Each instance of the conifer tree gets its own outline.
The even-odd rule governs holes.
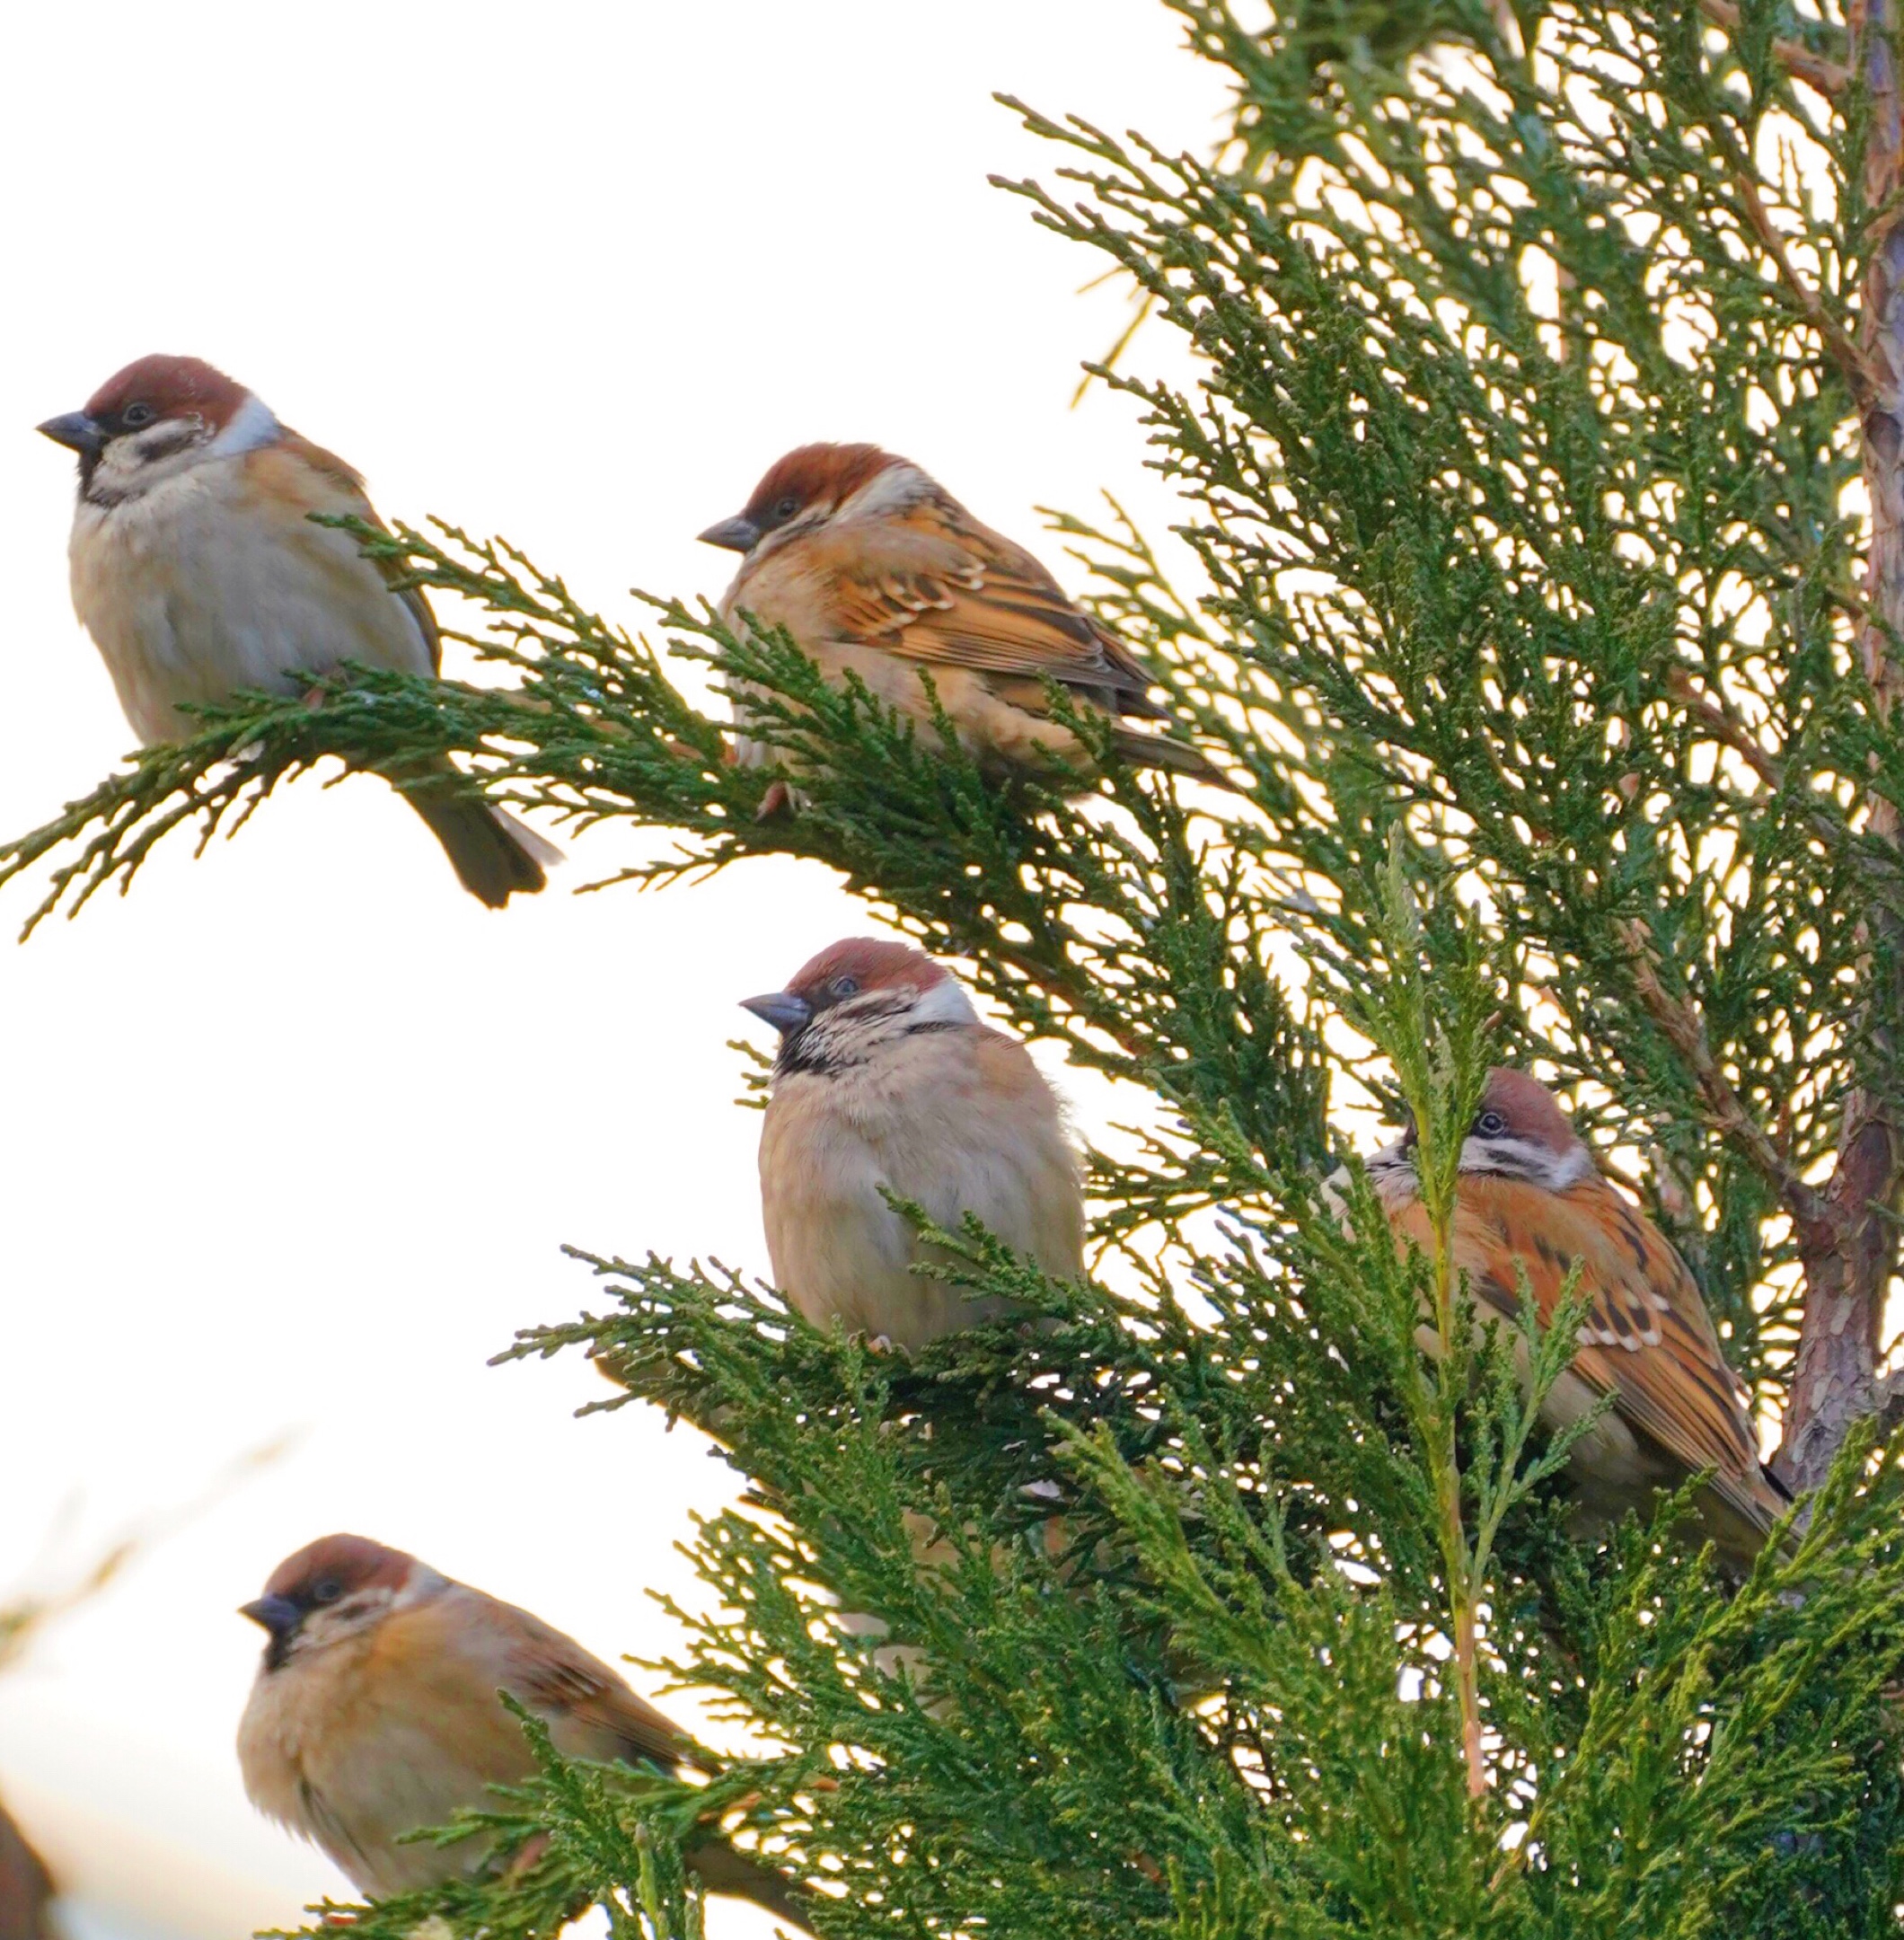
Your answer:
[[[49,863],[48,910],[128,879],[172,828],[234,829],[290,777],[327,763],[399,774],[446,753],[496,801],[676,833],[630,881],[684,880],[772,850],[821,860],[929,949],[960,957],[999,1014],[1165,1102],[1159,1132],[1090,1164],[1101,1272],[1053,1285],[979,1230],[938,1234],[948,1276],[1033,1315],[904,1356],[809,1329],[747,1274],[643,1255],[600,1260],[589,1313],[524,1331],[510,1354],[595,1353],[627,1392],[703,1428],[746,1480],[745,1503],[692,1536],[716,1613],[682,1617],[681,1679],[720,1695],[780,1750],[728,1765],[709,1788],[558,1760],[485,1821],[538,1846],[507,1874],[357,1912],[357,1934],[545,1935],[590,1904],[620,1933],[698,1934],[680,1844],[710,1812],[807,1882],[822,1935],[1671,1936],[1894,1934],[1904,1893],[1904,1800],[1892,1686],[1904,1659],[1904,1534],[1882,1336],[1904,1155],[1904,757],[1891,718],[1904,675],[1904,139],[1895,0],[1432,0],[1168,3],[1235,86],[1230,138],[1203,158],[1019,108],[1054,150],[1050,182],[1002,184],[1051,230],[1133,279],[1149,319],[1103,379],[1133,400],[1154,463],[1181,492],[1199,583],[1178,587],[1128,522],[1058,524],[1095,569],[1097,610],[1161,671],[1179,720],[1234,780],[1231,793],[1109,766],[1095,792],[990,785],[947,739],[824,684],[789,639],[735,639],[709,613],[660,602],[648,636],[612,626],[512,548],[446,526],[359,536],[421,586],[472,602],[498,687],[339,675],[317,705],[256,699],[216,710],[6,852],[7,875]],[[1742,1583],[1724,1579],[1671,1502],[1590,1542],[1567,1531],[1563,1443],[1535,1419],[1573,1349],[1570,1316],[1483,1332],[1446,1257],[1451,1170],[1486,1064],[1533,1063],[1689,1261],[1805,1507]],[[1356,1098],[1415,1126],[1436,1245],[1398,1257],[1358,1168],[1328,1197]],[[771,772],[739,768],[677,676],[694,655],[776,694],[773,736],[803,771],[798,813],[757,818]],[[1163,330],[1188,337],[1198,378],[1179,390],[1143,375],[1145,347]],[[907,1515],[945,1532],[921,1562]]]

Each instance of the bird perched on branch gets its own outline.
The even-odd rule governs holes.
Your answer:
[[[1080,713],[1110,720],[1112,745],[1124,760],[1218,780],[1217,772],[1194,748],[1126,721],[1165,718],[1150,693],[1156,680],[1123,642],[1069,599],[1035,557],[978,521],[917,465],[869,444],[818,444],[790,451],[766,472],[742,512],[701,533],[701,541],[742,553],[742,563],[719,607],[724,621],[738,629],[749,615],[765,627],[782,627],[833,683],[854,674],[880,701],[925,725],[934,718],[922,672],[965,749],[990,772],[1055,774],[1058,763],[1089,772],[1094,754],[1076,732],[1051,716],[1050,683],[1068,692]],[[736,683],[738,759],[750,765],[785,760],[785,753],[749,732],[752,687]]]
[[[437,627],[420,590],[396,588],[350,534],[313,523],[310,514],[348,516],[379,525],[357,472],[281,424],[260,399],[209,365],[190,357],[146,356],[109,379],[81,410],[48,419],[37,428],[79,455],[78,496],[68,554],[75,613],[102,655],[128,722],[145,745],[177,739],[193,728],[181,706],[222,703],[241,688],[295,694],[297,675],[325,675],[347,660],[411,675],[435,675],[441,661]],[[491,908],[541,888],[558,851],[509,816],[477,799],[445,759],[387,772],[444,848],[465,888]]]
[[[1601,1526],[1633,1508],[1646,1512],[1657,1490],[1675,1488],[1697,1470],[1712,1470],[1698,1504],[1702,1527],[1730,1566],[1747,1567],[1790,1503],[1760,1463],[1754,1427],[1739,1383],[1723,1359],[1713,1323],[1686,1264],[1654,1226],[1605,1175],[1545,1085],[1521,1070],[1495,1067],[1462,1148],[1450,1239],[1451,1263],[1485,1308],[1510,1318],[1518,1313],[1523,1272],[1544,1319],[1552,1316],[1574,1266],[1591,1308],[1579,1331],[1579,1349],[1544,1408],[1551,1427],[1566,1427],[1607,1395],[1613,1405],[1572,1449],[1569,1475],[1585,1526]],[[1414,1128],[1369,1161],[1370,1179],[1397,1236],[1428,1251],[1432,1238],[1415,1170]]]
[[[481,1837],[449,1846],[398,1842],[402,1833],[449,1824],[460,1811],[497,1805],[489,1787],[524,1784],[537,1767],[519,1723],[497,1699],[503,1689],[546,1724],[555,1749],[565,1756],[677,1772],[693,1759],[688,1739],[666,1715],[635,1694],[616,1671],[533,1615],[447,1578],[413,1556],[357,1535],[332,1535],[300,1549],[274,1570],[261,1596],[241,1611],[268,1631],[269,1640],[239,1730],[238,1750],[246,1793],[262,1812],[321,1847],[367,1897],[383,1898],[476,1873],[491,1856]],[[783,1918],[802,1922],[798,1887],[714,1835],[687,1856],[709,1890],[748,1899]]]
[[[785,990],[745,1001],[745,1007],[781,1034],[759,1155],[766,1237],[777,1286],[809,1321],[914,1351],[946,1333],[1004,1317],[1003,1302],[968,1300],[957,1287],[912,1272],[929,1252],[885,1194],[919,1204],[939,1227],[955,1230],[967,1213],[1054,1279],[1081,1274],[1084,1216],[1079,1160],[1067,1137],[1059,1101],[1021,1044],[981,1022],[961,986],[939,964],[899,941],[855,939],[836,943],[804,966]]]

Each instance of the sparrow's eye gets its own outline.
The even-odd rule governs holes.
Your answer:
[[[1473,1134],[1485,1138],[1497,1137],[1506,1130],[1506,1122],[1501,1114],[1491,1109],[1481,1113],[1474,1123]]]
[[[858,979],[851,975],[842,975],[833,980],[829,986],[830,992],[835,999],[843,999],[858,993],[861,987]]]
[[[136,402],[128,406],[121,414],[123,424],[128,428],[137,428],[152,421],[154,416],[154,408],[145,402]]]
[[[342,1584],[335,1579],[327,1578],[321,1580],[313,1585],[310,1593],[313,1602],[318,1604],[327,1604],[336,1601],[342,1593]]]
[[[799,508],[799,502],[797,497],[789,494],[782,497],[776,504],[773,509],[773,516],[776,522],[782,522],[793,516]]]

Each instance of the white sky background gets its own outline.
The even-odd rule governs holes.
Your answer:
[[[569,1411],[604,1391],[580,1361],[487,1371],[517,1325],[570,1315],[595,1292],[557,1246],[717,1255],[764,1271],[753,1168],[757,1119],[737,1108],[736,1002],[868,921],[819,868],[767,861],[665,897],[565,893],[633,853],[630,833],[583,839],[556,892],[492,916],[460,893],[422,826],[374,781],[298,784],[200,863],[174,840],[135,887],[0,957],[0,1598],[75,1495],[82,1506],[57,1554],[75,1565],[130,1521],[184,1504],[243,1450],[301,1428],[295,1452],[157,1546],[0,1683],[0,1784],[88,1901],[143,1910],[153,1934],[216,1936],[284,1921],[339,1879],[245,1805],[230,1744],[260,1641],[234,1611],[284,1554],[322,1531],[358,1529],[540,1612],[605,1655],[666,1652],[672,1627],[642,1592],[691,1582],[671,1545],[726,1484],[692,1437],[636,1410],[578,1424]],[[13,9],[0,35],[0,256],[13,271],[0,328],[0,501],[10,702],[0,720],[0,833],[22,832],[99,780],[132,739],[66,594],[72,461],[31,430],[147,350],[206,355],[365,472],[384,513],[507,534],[602,611],[635,621],[626,586],[714,595],[732,563],[692,535],[739,507],[770,459],[812,437],[875,438],[922,462],[986,519],[1057,558],[1031,507],[1092,511],[1110,486],[1157,531],[1173,516],[1126,402],[1101,393],[1069,410],[1079,360],[1109,346],[1126,313],[1117,291],[1077,292],[1102,267],[984,182],[987,172],[1051,174],[1062,160],[989,100],[993,88],[1202,152],[1216,138],[1223,93],[1159,0],[778,1],[643,6],[388,4],[358,34],[333,10],[173,3]],[[1150,331],[1138,363],[1176,368],[1168,333]],[[0,938],[31,906],[21,886],[0,896]],[[716,1937],[755,1930],[746,1914],[716,1912]]]

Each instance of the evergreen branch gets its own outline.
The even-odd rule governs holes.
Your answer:
[[[1832,59],[1797,40],[1775,37],[1769,43],[1774,57],[1793,75],[1834,101],[1845,93],[1852,84],[1851,72],[1843,63]],[[1732,0],[1697,0],[1700,13],[1735,35],[1742,25],[1741,9]]]
[[[591,1904],[615,1932],[693,1936],[699,1909],[682,1863],[710,1816],[824,1891],[828,1940],[1461,1934],[1468,1940],[1874,1935],[1904,1902],[1904,1800],[1891,1688],[1904,1666],[1900,1451],[1854,1426],[1813,1503],[1737,1586],[1682,1544],[1679,1501],[1582,1541],[1568,1475],[1603,1419],[1541,1428],[1573,1351],[1581,1294],[1482,1327],[1450,1243],[1460,1142],[1490,1056],[1531,1062],[1566,1087],[1576,1126],[1638,1186],[1698,1275],[1740,1371],[1787,1412],[1808,1473],[1856,1410],[1904,1407],[1868,1334],[1891,1265],[1903,1021],[1897,482],[1898,137],[1889,0],[1858,11],[1844,84],[1829,31],[1767,0],[1278,0],[1244,22],[1221,0],[1174,0],[1195,48],[1230,75],[1235,138],[1206,159],[1025,111],[1067,154],[1062,188],[1014,184],[1036,219],[1128,276],[1149,329],[1103,377],[1139,407],[1158,466],[1184,494],[1195,590],[1180,589],[1127,518],[1054,521],[1091,569],[1094,611],[1154,667],[1177,723],[1220,754],[1239,793],[1219,801],[1119,769],[1002,789],[964,756],[924,688],[919,722],[825,681],[786,638],[734,639],[706,610],[655,602],[664,648],[612,624],[502,542],[350,528],[400,580],[472,603],[500,690],[345,670],[308,707],[242,696],[0,859],[53,869],[51,905],[74,908],[188,822],[208,839],[313,765],[406,780],[419,756],[447,757],[475,791],[566,822],[671,832],[613,878],[659,886],[771,851],[817,860],[970,977],[1016,1027],[1159,1099],[1164,1122],[1089,1161],[1104,1284],[1056,1284],[973,1223],[946,1230],[905,1204],[926,1275],[1013,1316],[905,1355],[814,1328],[737,1268],[601,1256],[596,1311],[521,1334],[502,1359],[584,1350],[621,1391],[700,1427],[744,1483],[736,1508],[697,1523],[690,1554],[707,1592],[668,1671],[787,1750],[693,1786],[555,1761],[464,1829],[516,1863],[356,1915],[368,1940],[433,1920],[503,1940],[540,1940]],[[1415,1124],[1426,1250],[1404,1250],[1355,1163],[1330,1202],[1331,1115],[1367,1103]],[[734,762],[705,680],[759,689],[779,771]],[[1177,386],[1132,364],[1153,331],[1179,331],[1196,366]],[[757,819],[778,780],[798,783],[798,814]],[[1786,84],[1815,60],[1823,110]]]
[[[1720,703],[1698,692],[1688,672],[1676,668],[1668,673],[1668,692],[1694,713],[1717,741],[1744,760],[1767,789],[1776,794],[1785,790],[1785,774],[1782,764],[1763,749],[1755,735]],[[1837,831],[1828,823],[1822,832],[1829,839],[1835,838]]]
[[[1769,216],[1748,159],[1741,154],[1731,130],[1719,124],[1732,182],[1751,230],[1776,269],[1780,285],[1789,295],[1798,313],[1820,333],[1837,364],[1847,388],[1861,410],[1869,409],[1879,392],[1865,358],[1840,322],[1828,311],[1813,287],[1793,265],[1785,239]]]
[[[1353,1018],[1392,1063],[1406,1111],[1417,1132],[1415,1174],[1431,1234],[1426,1302],[1434,1340],[1432,1377],[1416,1356],[1405,1356],[1405,1396],[1436,1496],[1438,1530],[1449,1591],[1457,1694],[1468,1795],[1478,1801],[1488,1788],[1478,1678],[1476,1611],[1485,1583],[1485,1558],[1466,1524],[1462,1471],[1455,1445],[1459,1399],[1468,1389],[1476,1319],[1467,1285],[1458,1278],[1451,1242],[1460,1152],[1485,1086],[1488,1060],[1484,1020],[1491,1008],[1476,960],[1457,966],[1451,991],[1433,992],[1420,974],[1420,936],[1397,844],[1392,848],[1382,913],[1393,980],[1353,1002]],[[1388,1225],[1381,1208],[1365,1190],[1361,1217],[1378,1232]],[[1412,1335],[1411,1314],[1400,1315],[1403,1340]]]
[[[1693,1071],[1715,1126],[1738,1146],[1803,1227],[1813,1230],[1830,1229],[1832,1219],[1828,1201],[1793,1168],[1779,1147],[1745,1107],[1714,1060],[1698,1015],[1687,1004],[1668,994],[1658,972],[1659,954],[1649,929],[1641,919],[1632,919],[1622,929],[1633,983],[1643,1003]]]
[[[1865,920],[1866,956],[1859,966],[1860,1035],[1870,1048],[1869,1063],[1843,1105],[1833,1173],[1825,1193],[1831,1219],[1800,1238],[1807,1288],[1785,1433],[1776,1464],[1786,1479],[1803,1488],[1819,1482],[1854,1422],[1873,1405],[1885,1293],[1894,1270],[1897,1243],[1894,1210],[1904,1173],[1904,1130],[1897,1089],[1899,1013],[1904,1002],[1904,921],[1891,904],[1874,900]],[[1858,634],[1859,655],[1881,723],[1892,721],[1904,684],[1896,643],[1904,634],[1904,497],[1900,494],[1898,455],[1904,444],[1904,401],[1897,379],[1904,363],[1904,114],[1897,71],[1897,18],[1890,0],[1864,0],[1852,10],[1853,46],[1868,101],[1859,219],[1870,225],[1860,316],[1860,347],[1869,366],[1886,376],[1863,414],[1863,472],[1873,515],[1865,583],[1870,619]],[[1893,855],[1904,852],[1904,822],[1894,798],[1878,792],[1870,805],[1868,839]]]

